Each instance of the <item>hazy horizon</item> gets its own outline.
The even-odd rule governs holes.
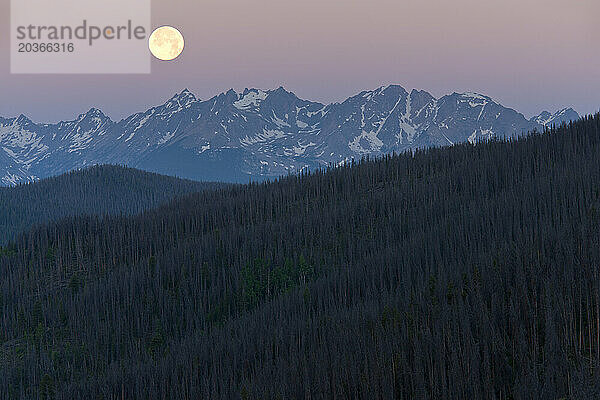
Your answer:
[[[427,91],[436,97],[455,92],[479,92],[529,117],[545,110],[552,112],[570,106],[581,114],[596,112],[600,107],[600,55],[596,48],[600,30],[593,20],[600,11],[600,4],[592,0],[567,3],[556,0],[506,0],[497,5],[471,0],[448,2],[439,0],[407,1],[376,0],[369,2],[328,0],[322,1],[263,0],[251,2],[240,0],[195,2],[175,0],[168,3],[154,1],[152,26],[173,25],[183,32],[187,46],[180,58],[173,62],[152,61],[152,73],[148,75],[11,75],[8,56],[10,19],[9,0],[0,0],[0,16],[5,34],[0,36],[0,48],[7,57],[0,59],[0,90],[4,98],[0,105],[0,116],[9,117],[23,114],[37,122],[52,122],[71,119],[93,107],[101,109],[114,120],[148,109],[186,88],[203,100],[232,88],[239,91],[248,88],[272,89],[283,86],[302,98],[327,103],[342,101],[361,91],[394,84]]]

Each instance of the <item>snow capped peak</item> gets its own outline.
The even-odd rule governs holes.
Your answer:
[[[395,98],[408,96],[406,95],[410,94],[402,86],[395,84],[385,86],[381,86],[373,90],[364,91],[353,97],[347,100],[353,100],[362,98],[368,100],[366,101],[371,101],[375,98],[381,96],[391,96]]]
[[[398,97],[404,97],[408,96],[411,92],[406,90],[403,86],[395,84],[391,84],[393,85],[383,86],[372,92],[376,95],[380,95]]]
[[[484,109],[489,103],[493,103],[493,101],[490,97],[473,92],[465,92],[463,93],[455,93],[452,95],[457,97],[456,99],[457,103],[466,103],[472,108],[481,108],[482,113]],[[480,113],[480,117],[482,116]]]
[[[225,92],[223,92],[215,96],[208,101],[220,105],[229,104],[233,102],[238,100],[240,96],[234,89],[230,89]]]
[[[544,111],[538,115],[531,118],[530,122],[531,121],[541,125],[544,127],[549,127],[553,125],[558,125],[579,119],[580,117],[578,113],[572,108],[564,108],[553,114],[547,111]]]
[[[179,107],[185,107],[190,105],[198,100],[194,94],[190,91],[188,89],[184,89],[183,91],[175,95],[164,105],[168,108]]]
[[[265,91],[257,89],[246,89],[236,102],[233,103],[234,107],[240,110],[247,110],[260,107],[261,102],[265,100],[268,97],[269,93]]]
[[[482,100],[489,101],[492,99],[489,97],[478,93],[472,92],[465,92],[460,94],[461,97],[478,100]]]
[[[105,115],[102,111],[96,108],[92,108],[85,113],[80,114],[76,120],[67,122],[67,124],[71,123],[81,123],[90,121],[94,121],[97,123],[103,123],[107,121],[111,121],[109,117]]]
[[[391,84],[383,88],[383,90],[387,90],[392,89],[399,91],[408,93],[408,92],[403,86],[396,84]],[[381,88],[380,89],[381,91]]]
[[[90,117],[95,118],[95,117],[103,119],[111,119],[105,115],[100,109],[95,108],[91,108],[85,115],[86,117]]]
[[[542,111],[537,117],[544,117],[548,118],[552,117],[553,114],[546,110]]]
[[[279,88],[269,91],[271,93],[287,94],[291,94],[293,93],[287,90],[282,86],[279,87]]]
[[[572,115],[578,114],[577,115],[579,118],[579,114],[572,108],[564,108],[555,113],[556,118],[557,117],[571,114]]]
[[[28,124],[32,123],[32,121],[27,117],[23,114],[20,114],[18,117],[14,118],[14,123],[19,125]]]
[[[269,96],[273,96],[279,98],[295,98],[297,97],[293,92],[289,91],[282,86],[278,88],[273,90],[270,90],[267,92]]]
[[[547,126],[550,121],[551,121],[553,116],[552,115],[549,111],[543,111],[538,115],[531,118],[531,122],[532,121],[541,125],[546,126]]]

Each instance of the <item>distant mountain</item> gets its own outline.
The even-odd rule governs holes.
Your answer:
[[[98,166],[39,181],[35,183],[8,188],[0,188],[0,246],[15,238],[17,234],[27,230],[34,225],[57,220],[68,216],[87,215],[131,215],[157,206],[178,196],[225,186],[222,184],[194,182],[116,166]]]
[[[425,91],[413,90],[409,92],[399,86],[393,85],[370,91],[365,91],[342,102],[328,105],[301,99],[283,88],[269,91],[247,89],[241,93],[231,90],[205,101],[199,100],[187,89],[175,95],[164,104],[115,122],[97,109],[92,109],[75,120],[51,124],[37,124],[22,115],[11,119],[0,119],[0,180],[5,186],[55,175],[77,168],[104,163],[123,164],[150,171],[193,179],[244,182],[294,173],[304,169],[341,163],[353,159],[434,146],[441,146],[468,141],[472,143],[492,137],[514,137],[535,129],[541,130],[550,124],[579,117],[571,108],[552,115],[543,113],[529,121],[515,110],[502,106],[487,96],[471,93],[454,93],[437,99]]]
[[[563,123],[568,123],[572,121],[578,120],[580,117],[576,111],[571,108],[565,108],[553,114],[547,111],[543,111],[540,115],[535,116],[530,120],[533,122],[541,125],[545,127],[550,127],[553,125],[559,126]]]

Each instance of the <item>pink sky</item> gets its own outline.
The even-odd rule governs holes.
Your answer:
[[[437,96],[453,92],[472,91],[483,93],[530,116],[544,109],[552,111],[570,105],[581,113],[591,113],[600,109],[600,2],[596,0],[417,0],[169,0],[153,1],[153,26],[172,25],[181,30],[187,40],[185,52],[175,63],[153,61],[152,75],[85,75],[81,76],[39,75],[20,76],[9,74],[9,0],[0,0],[0,50],[4,57],[0,57],[0,116],[12,116],[23,113],[38,121],[70,119],[92,107],[99,107],[115,120],[161,102],[186,87],[203,100],[232,87],[239,90],[246,87],[275,88],[282,85],[303,98],[325,102],[340,101],[363,90],[393,83],[426,90]]]

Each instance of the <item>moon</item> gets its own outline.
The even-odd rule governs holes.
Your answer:
[[[171,61],[178,57],[182,52],[184,48],[184,38],[180,31],[173,27],[169,26],[163,26],[154,30],[149,39],[149,48],[151,52],[157,59],[165,61]]]

